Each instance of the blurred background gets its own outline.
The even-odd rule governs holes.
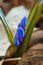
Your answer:
[[[12,31],[13,34],[13,37],[15,35],[17,27],[20,21],[20,23],[23,17],[26,16],[28,19],[29,14],[36,0],[0,0],[0,7],[2,10],[5,16],[7,23],[11,31]],[[42,52],[43,50],[42,50],[41,53],[40,53],[40,49],[43,49],[43,9],[40,16],[39,17],[38,23],[35,25],[31,38],[30,38],[30,41],[29,43],[31,48],[30,49],[37,49],[38,47],[39,51],[37,51],[37,54],[36,51],[33,52],[30,52],[31,50],[27,52],[26,52],[26,54],[23,54],[23,56],[20,62],[19,62],[20,64],[17,65],[22,65],[22,63],[23,63],[23,65],[27,64],[26,65],[31,65],[32,62],[29,63],[29,61],[30,59],[28,58],[30,56],[31,57],[33,55],[34,56],[35,53],[36,55],[39,54],[37,57],[39,57],[40,54],[42,54],[41,57],[42,57],[43,54]],[[0,19],[0,59],[3,58],[3,56],[5,56],[5,54],[6,54],[6,57],[12,57],[12,54],[14,54],[12,47],[10,44],[9,40],[8,39],[4,28]],[[9,62],[4,64],[4,65],[14,65],[14,61],[13,62],[10,62],[10,64],[9,64]],[[37,63],[36,62],[35,63],[33,62],[33,64],[32,65],[35,65],[36,64],[36,65],[43,65],[43,64],[40,63],[40,61]],[[6,53],[6,51],[8,52]],[[37,46],[38,43],[38,46]],[[36,59],[36,60],[38,60]],[[0,12],[1,13],[1,12]],[[34,47],[35,46],[35,47]],[[31,55],[32,54],[32,55]],[[28,59],[27,58],[28,58]],[[40,59],[39,59],[40,60]],[[43,62],[43,61],[42,62]],[[24,63],[23,63],[24,62]]]
[[[28,19],[28,16],[32,7],[35,2],[35,0],[0,0],[0,7],[3,11],[4,14],[6,18],[6,20],[13,34],[14,35],[16,31],[18,23],[19,23],[24,16],[26,16]],[[8,47],[10,46],[10,44],[7,37],[6,33],[3,26],[1,22],[1,19],[0,22],[0,56],[4,56]]]
[[[28,17],[32,7],[34,4],[36,0],[0,0],[0,7],[3,11],[4,14],[6,18],[6,20],[13,34],[14,35],[16,31],[18,24],[25,15],[28,19]],[[10,44],[7,37],[6,33],[3,26],[1,22],[1,19],[0,21],[0,56],[4,56],[6,52],[6,51],[10,45]],[[43,23],[42,25],[43,21],[43,14],[41,14],[40,16],[39,23],[37,23],[36,27],[39,27],[37,28],[43,29]],[[41,12],[43,13],[43,11]]]
[[[24,5],[26,8],[31,9],[32,7],[32,6],[36,0],[0,0],[0,6],[3,10],[6,15],[10,9],[14,7],[21,6],[19,5]],[[5,10],[6,10],[6,11],[5,12]]]

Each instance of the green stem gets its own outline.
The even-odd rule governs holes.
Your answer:
[[[34,27],[38,21],[40,15],[43,7],[43,5],[39,3],[41,3],[41,0],[37,0],[31,11],[29,16],[28,19],[25,31],[25,35],[20,47],[18,50],[18,56],[22,56],[22,54],[26,51],[29,46],[29,43],[30,37],[32,33]]]
[[[12,33],[9,27],[8,26],[3,13],[0,7],[0,18],[2,21],[4,27],[6,31],[9,41],[11,44],[14,50],[15,53],[17,50],[16,46],[14,44],[14,38]]]
[[[37,9],[40,2],[40,0],[37,0],[32,9],[29,15],[27,23],[25,30],[25,34],[27,31],[28,27],[30,24],[35,14]]]

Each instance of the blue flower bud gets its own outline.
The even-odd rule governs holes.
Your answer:
[[[22,27],[18,27],[16,34],[17,40],[18,38],[21,42],[24,36],[24,31]]]
[[[18,47],[20,46],[20,43],[16,36],[14,38],[14,45]]]
[[[28,18],[24,17],[19,24],[17,30],[14,38],[14,42],[15,46],[19,47],[20,46],[20,42],[23,40],[24,34],[24,30],[26,26],[27,20],[27,19]]]
[[[27,19],[28,18],[24,17],[19,24],[18,27],[23,27],[25,29],[27,21]]]

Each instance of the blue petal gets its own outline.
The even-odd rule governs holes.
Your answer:
[[[24,31],[22,27],[18,27],[16,34],[17,38],[21,41],[23,39],[24,35]]]
[[[15,35],[14,40],[14,45],[18,47],[19,47],[20,43],[18,39],[17,39]]]
[[[15,46],[19,47],[20,43],[21,40],[22,42],[24,35],[24,30],[26,26],[27,20],[27,18],[25,16],[21,21],[18,26],[18,28],[15,35],[14,40],[14,44]]]
[[[24,28],[25,29],[27,21],[27,19],[28,18],[24,17],[19,24],[18,27],[20,27],[20,26]]]

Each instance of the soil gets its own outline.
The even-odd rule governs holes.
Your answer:
[[[18,63],[17,65],[43,65],[43,44],[39,43],[38,44],[33,46],[25,53],[23,55],[21,59]]]
[[[38,31],[34,31],[31,36],[29,44],[29,47],[27,51],[25,52],[21,58],[21,60],[16,64],[19,65],[43,65],[43,30],[36,30]],[[9,58],[12,57],[13,53],[14,55],[12,47],[10,46],[7,51],[6,57],[8,58],[9,56]],[[9,54],[8,55],[8,53],[9,53]]]

